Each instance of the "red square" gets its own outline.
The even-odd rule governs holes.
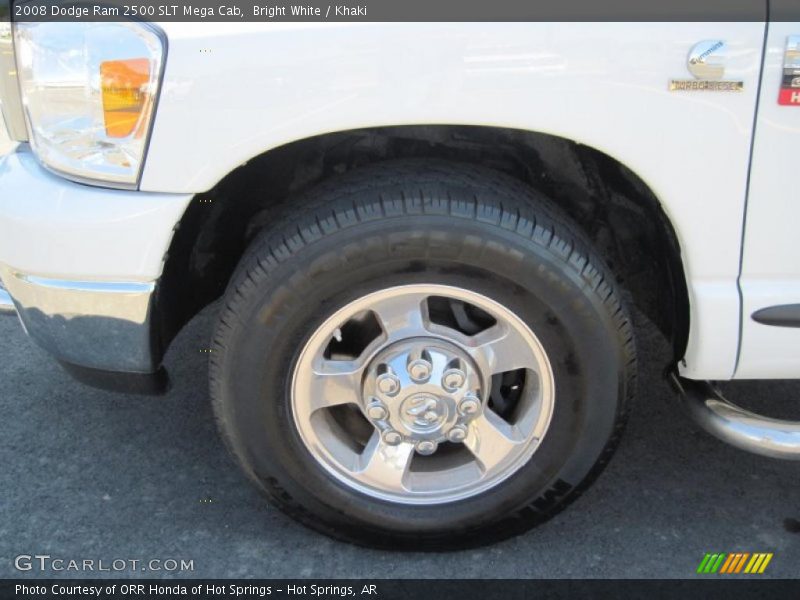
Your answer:
[[[800,106],[800,88],[785,88],[780,90],[780,92],[778,101],[780,105],[795,106]]]

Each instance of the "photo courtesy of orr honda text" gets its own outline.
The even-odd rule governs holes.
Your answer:
[[[800,4],[795,0],[535,0],[348,1],[0,0],[0,411],[0,555],[0,596],[372,598],[599,594],[677,596],[689,586],[709,598],[796,593],[800,564],[800,199],[795,179],[800,137]]]

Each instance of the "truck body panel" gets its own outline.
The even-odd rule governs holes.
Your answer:
[[[740,303],[737,282],[751,140],[765,28],[765,23],[633,23],[287,24],[218,25],[162,23],[170,41],[168,62],[141,189],[149,191],[185,193],[206,191],[237,166],[273,148],[318,134],[377,126],[432,124],[466,124],[514,128],[560,136],[599,149],[627,166],[652,189],[675,228],[682,249],[691,309],[689,343],[680,371],[690,378],[729,379],[734,373],[738,350]],[[669,79],[692,79],[687,67],[687,54],[697,41],[721,39],[728,45],[725,79],[744,81],[742,92],[669,92]]]

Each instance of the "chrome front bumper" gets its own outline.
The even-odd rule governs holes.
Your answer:
[[[162,350],[153,323],[156,288],[173,234],[192,196],[106,189],[67,181],[44,170],[23,144],[17,151],[0,158],[0,277],[6,292],[0,291],[0,311],[14,308],[29,336],[80,379],[108,388],[140,388],[139,384],[115,386],[111,380],[149,381],[159,372]]]
[[[14,314],[15,310],[13,302],[8,292],[4,288],[0,281],[0,314]]]
[[[10,289],[5,294],[30,338],[57,360],[75,378],[87,384],[109,390],[130,393],[158,394],[167,390],[168,380],[165,370],[159,366],[161,355],[153,342],[152,309],[155,283],[86,282],[61,280],[25,275],[0,264],[0,274]]]
[[[26,332],[40,346],[60,361],[97,370],[136,373],[153,373],[158,366],[151,350],[150,307],[156,283],[89,282],[69,281],[39,277],[18,272],[0,263],[0,274]]]

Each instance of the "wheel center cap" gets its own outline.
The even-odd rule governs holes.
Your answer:
[[[447,418],[449,413],[446,403],[441,399],[433,395],[425,393],[418,393],[407,397],[400,405],[400,417],[407,429],[416,433],[430,433],[440,428]]]
[[[362,390],[362,398],[365,414],[381,432],[387,442],[391,444],[406,442],[414,443],[419,453],[428,454],[435,450],[437,444],[445,440],[459,442],[466,438],[468,422],[481,411],[482,384],[478,369],[469,354],[455,344],[432,338],[412,338],[389,345],[376,355],[368,367]]]

